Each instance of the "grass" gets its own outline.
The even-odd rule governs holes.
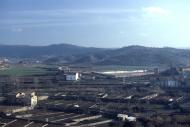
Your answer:
[[[16,65],[14,66],[10,66],[10,67],[6,69],[0,70],[0,75],[16,76],[25,76],[30,75],[43,74],[48,72],[48,71],[42,68],[34,66],[26,66]]]

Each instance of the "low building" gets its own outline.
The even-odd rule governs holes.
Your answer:
[[[15,105],[19,105],[28,106],[32,108],[34,108],[37,104],[38,100],[36,94],[35,96],[35,92],[27,93],[20,92],[15,95],[15,94],[8,95],[6,98],[8,104]]]
[[[162,87],[174,88],[175,87],[181,87],[182,85],[182,80],[179,76],[177,77],[160,77],[156,78],[153,82],[155,82],[153,83]]]
[[[128,115],[124,114],[118,114],[117,117],[123,121],[136,122],[136,117],[130,117],[132,116],[129,117]]]
[[[79,73],[78,72],[74,73],[76,72],[70,72],[65,74],[66,76],[66,80],[69,81],[75,81],[79,80]]]
[[[167,79],[160,82],[161,87],[162,86],[167,87],[178,87],[182,84],[180,82],[174,79]]]

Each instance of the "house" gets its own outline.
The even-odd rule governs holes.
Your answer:
[[[136,121],[136,117],[132,117],[125,114],[118,114],[117,117],[123,121],[135,122]]]
[[[80,76],[81,75],[77,72],[72,72],[63,70],[60,66],[59,69],[59,70],[56,74],[56,80],[59,81],[75,81],[79,80]]]
[[[7,103],[13,105],[19,105],[28,106],[32,108],[33,108],[37,105],[38,101],[38,99],[35,93],[35,92],[28,93],[20,92],[18,93],[9,95],[6,97]]]
[[[69,72],[65,74],[66,78],[66,81],[75,81],[79,80],[79,73],[77,72]]]

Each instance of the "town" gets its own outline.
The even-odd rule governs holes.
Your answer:
[[[0,127],[190,127],[190,39],[189,35],[190,31],[190,0],[0,0]]]
[[[34,66],[42,69],[31,73],[32,70],[26,70],[22,75],[7,75],[3,73],[0,77],[1,81],[0,86],[0,126],[5,127],[57,127],[61,126],[72,127],[121,127],[125,126],[130,127],[155,127],[159,126],[166,127],[175,126],[186,127],[190,126],[190,96],[189,92],[190,84],[190,67],[169,67],[164,69],[154,68],[141,70],[125,71],[101,71],[86,67],[63,65],[58,65],[50,66],[39,64],[19,62],[17,65],[8,62],[4,60],[1,65],[4,70],[11,70],[11,67],[16,66],[16,68],[25,68],[28,66]],[[27,74],[27,71],[30,71],[31,74]],[[42,71],[44,73],[39,73],[38,71]]]

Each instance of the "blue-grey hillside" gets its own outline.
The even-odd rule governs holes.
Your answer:
[[[41,46],[37,46],[19,45],[0,45],[0,56],[3,57],[9,57],[26,58],[36,58],[46,56],[55,56],[55,57],[59,56],[63,56],[78,55],[89,53],[92,53],[104,50],[105,49],[98,48],[84,47],[67,44],[53,44],[55,45]]]
[[[1,45],[0,48],[0,56],[2,57],[17,58],[43,58],[45,64],[46,63],[67,63],[71,64],[90,65],[118,65],[139,66],[162,65],[190,65],[190,50],[183,49],[169,48],[155,48],[139,46],[131,46],[115,49],[106,49],[100,48],[84,47],[66,44],[56,44],[58,45],[40,46],[35,46],[13,45]]]

